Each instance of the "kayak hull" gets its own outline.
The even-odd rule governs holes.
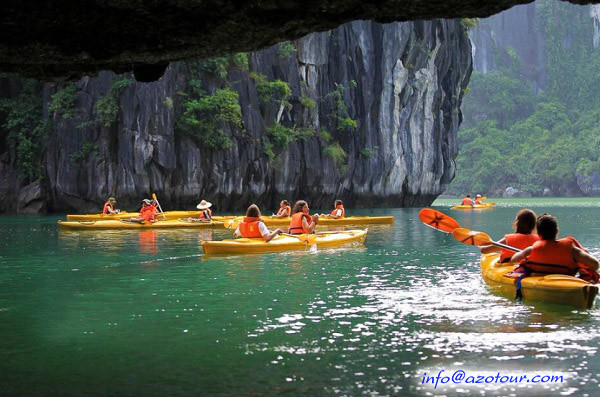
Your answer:
[[[533,276],[522,279],[522,293],[524,301],[537,301],[567,305],[587,309],[591,308],[598,293],[598,286],[572,276],[555,274],[557,275]],[[481,256],[481,273],[486,283],[495,290],[503,294],[515,297],[517,280],[503,276],[512,271],[517,265],[510,263],[499,263],[499,253],[483,255]]]
[[[487,204],[477,204],[473,206],[467,205],[457,205],[450,208],[452,210],[483,210],[492,209],[495,207],[496,203],[489,203]]]
[[[123,212],[123,213],[111,215],[97,214],[73,214],[67,215],[67,221],[95,221],[118,220],[126,220],[137,217],[139,216],[139,212]],[[201,211],[167,211],[162,214],[156,216],[159,219],[163,219],[163,214],[164,214],[165,219],[169,219],[174,220],[190,218],[199,218]],[[226,219],[234,217],[214,216],[213,221],[222,221]]]
[[[269,253],[273,253],[289,251],[303,251],[311,249],[316,245],[317,249],[336,248],[349,245],[358,244],[363,244],[367,234],[367,230],[353,230],[349,231],[309,235],[304,234],[294,237],[282,235],[274,238],[270,241],[266,242],[262,239],[250,239],[244,238],[223,240],[219,241],[202,241],[202,249],[204,254],[209,255],[248,254]]]
[[[207,228],[222,227],[224,222],[190,222],[178,220],[172,220],[158,221],[154,223],[147,223],[142,224],[117,220],[106,220],[104,221],[59,221],[58,224],[61,229],[72,230],[110,230],[145,229],[160,229],[183,228]]]

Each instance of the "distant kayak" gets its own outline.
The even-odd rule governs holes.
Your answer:
[[[152,223],[147,222],[143,224],[112,219],[114,220],[90,221],[59,221],[58,224],[61,229],[79,229],[83,230],[88,229],[94,229],[98,230],[103,229],[153,229],[176,228],[204,228],[223,227],[223,222],[218,222],[214,221],[210,222],[190,222],[183,220],[163,220]]]
[[[319,225],[337,225],[341,226],[346,225],[373,224],[394,224],[394,216],[380,216],[376,217],[362,216],[352,216],[337,219],[326,217],[319,217]],[[260,219],[268,226],[275,226],[279,227],[284,226],[286,227],[290,225],[291,219],[290,217],[282,218],[276,218],[264,216]],[[238,217],[239,218],[227,219],[224,220],[226,228],[232,228],[241,222],[244,218]]]
[[[340,232],[328,232],[310,235],[306,234],[298,235],[294,237],[283,235],[277,236],[267,243],[262,239],[250,239],[246,238],[230,239],[219,241],[202,241],[202,247],[204,254],[242,254],[271,253],[289,251],[297,251],[308,250],[312,248],[316,245],[316,249],[335,248],[353,244],[363,244],[367,235],[367,230],[351,230]]]
[[[489,202],[491,203],[481,204],[476,204],[472,206],[470,205],[457,205],[450,208],[450,209],[455,210],[479,210],[492,209],[496,206],[496,202]]]
[[[67,221],[96,221],[119,220],[126,220],[137,217],[139,216],[139,212],[124,212],[112,215],[98,214],[71,214],[67,215]],[[162,219],[164,214],[165,219],[175,219],[175,220],[183,218],[199,218],[202,211],[167,211],[162,214],[156,214],[157,219]],[[222,216],[215,216],[211,218],[215,221],[221,221],[225,219],[234,218],[233,216],[226,217]]]
[[[524,301],[538,301],[568,305],[578,308],[591,308],[598,293],[598,286],[573,276],[554,274],[556,275],[534,276],[522,278],[522,293]],[[499,253],[485,255],[481,256],[481,272],[485,282],[494,289],[508,296],[515,297],[517,280],[512,278],[504,277],[504,275],[512,271],[517,265],[510,263],[499,263]]]

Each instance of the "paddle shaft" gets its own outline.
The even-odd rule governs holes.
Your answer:
[[[153,193],[152,196],[155,201],[156,201],[159,211],[160,209],[160,214],[158,214],[163,216],[163,220],[166,220],[166,215],[165,217],[164,213],[155,193]]]
[[[508,245],[492,241],[491,240],[491,244],[505,249],[508,250],[516,252],[521,252],[521,250],[514,247],[508,246]]]

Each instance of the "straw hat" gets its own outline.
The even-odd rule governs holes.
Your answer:
[[[116,203],[116,199],[112,197],[111,197],[106,201]]]
[[[211,203],[204,200],[203,200],[197,205],[197,209],[202,210],[204,210],[209,208],[213,205]]]
[[[142,202],[148,205],[152,205],[152,204],[151,200],[147,199],[143,199]]]

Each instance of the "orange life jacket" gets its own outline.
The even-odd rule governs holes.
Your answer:
[[[142,217],[145,221],[149,221],[153,220],[156,210],[157,209],[153,206],[150,205],[145,207],[140,210],[140,217]]]
[[[483,203],[478,199],[476,199],[474,203],[474,204],[479,205]]]
[[[111,214],[111,212],[109,211],[109,207],[111,211],[114,211],[114,205],[110,202],[106,202],[103,207],[103,209],[102,213],[105,214]]]
[[[199,219],[206,219],[210,220],[212,217],[212,211],[208,208],[204,210],[200,213]]]
[[[515,233],[513,234],[508,234],[504,236],[507,245],[523,250],[531,246],[535,243],[540,240],[539,236],[535,234],[527,234]],[[501,250],[500,262],[504,263],[509,262],[511,258],[515,253],[515,252],[507,250]]]
[[[579,267],[573,258],[572,250],[574,243],[569,237],[555,241],[541,240],[533,244],[531,253],[527,258],[525,265],[528,271],[535,273],[554,274],[560,274],[575,275]]]
[[[330,214],[331,216],[335,216],[337,212],[338,209],[341,209],[342,211],[341,218],[345,217],[345,210],[343,206],[344,205],[338,205]]]
[[[472,201],[470,198],[464,198],[462,201],[461,205],[472,205],[473,202]]]
[[[246,238],[260,238],[264,237],[261,234],[258,226],[261,221],[261,219],[257,217],[245,217],[239,225],[239,230],[241,237]]]
[[[278,211],[277,215],[279,216],[286,217],[290,216],[291,211],[291,207],[289,206],[282,206]]]
[[[290,223],[289,232],[291,234],[306,234],[311,232],[304,228],[302,220],[305,218],[310,225],[311,220],[310,216],[302,212],[298,212],[293,214],[291,218],[292,218]]]

